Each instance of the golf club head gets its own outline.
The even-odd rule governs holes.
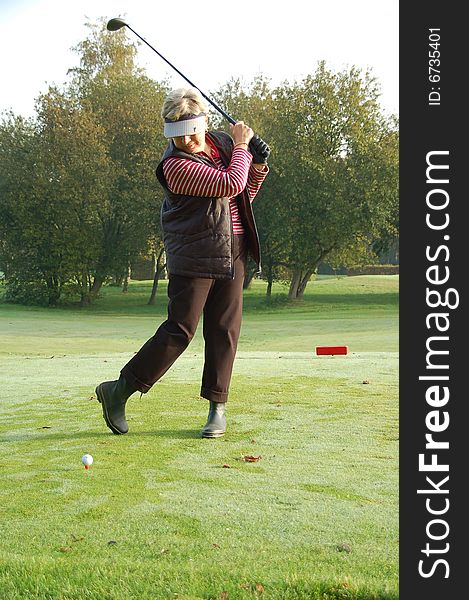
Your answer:
[[[114,19],[109,20],[107,24],[107,30],[112,31],[116,31],[127,25],[122,19],[118,18],[112,18]]]

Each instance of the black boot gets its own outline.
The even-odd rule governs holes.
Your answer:
[[[210,405],[208,416],[208,419],[201,433],[202,437],[207,438],[214,438],[223,436],[226,431],[225,403],[209,401]]]
[[[103,411],[103,416],[107,425],[114,434],[124,434],[128,432],[128,425],[125,415],[125,407],[127,400],[131,394],[138,390],[130,385],[122,374],[118,380],[103,382],[96,387],[97,400],[101,403]]]

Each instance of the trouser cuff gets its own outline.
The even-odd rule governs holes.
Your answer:
[[[211,390],[206,388],[202,388],[200,394],[204,398],[210,401],[220,403],[226,403],[228,399],[228,392],[222,392]]]
[[[142,393],[146,393],[153,387],[149,385],[142,382],[136,377],[127,369],[123,368],[121,371],[121,375],[126,379],[126,381],[138,391]]]

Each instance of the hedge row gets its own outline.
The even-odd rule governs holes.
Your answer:
[[[367,265],[359,267],[347,268],[347,275],[351,276],[358,275],[390,275],[399,274],[399,265],[376,265]]]

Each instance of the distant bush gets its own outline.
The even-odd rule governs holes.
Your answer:
[[[355,267],[351,267],[347,269],[347,275],[351,276],[364,275],[390,275],[399,274],[399,265],[384,265],[379,264],[375,265],[367,265]]]
[[[4,286],[3,300],[8,303],[17,304],[46,306],[49,304],[48,299],[48,293],[47,286],[42,281],[25,281],[15,277],[9,280]]]

